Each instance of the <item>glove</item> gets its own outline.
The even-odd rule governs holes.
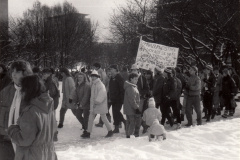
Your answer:
[[[136,109],[135,112],[137,114],[141,114],[140,110],[138,109]]]
[[[72,99],[69,98],[69,103],[71,104],[72,103]]]

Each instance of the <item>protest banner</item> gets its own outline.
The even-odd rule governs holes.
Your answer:
[[[179,49],[174,47],[171,47],[159,44],[146,42],[141,39],[140,41],[136,59],[136,63],[139,67],[140,68],[148,70],[152,70],[157,66],[161,68],[172,67],[176,67],[177,63],[178,53]]]

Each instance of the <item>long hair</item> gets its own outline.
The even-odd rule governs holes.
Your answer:
[[[21,82],[21,91],[24,95],[24,96],[23,100],[27,103],[28,103],[33,99],[39,96],[40,96],[43,91],[43,85],[40,81],[40,78],[36,75],[32,75],[24,77],[23,78]]]
[[[17,71],[22,71],[24,76],[32,75],[33,73],[30,63],[26,61],[22,60],[19,60],[15,61],[11,64],[10,69],[10,74],[12,73],[15,68],[16,70]]]
[[[68,69],[66,68],[60,68],[59,72],[61,72],[65,73],[65,74],[67,77],[71,76],[71,75]]]
[[[85,73],[80,72],[75,75],[75,79],[76,85],[78,85],[78,81],[77,76],[79,75],[83,75],[84,78],[83,83],[86,84],[84,83],[89,83],[89,82]]]

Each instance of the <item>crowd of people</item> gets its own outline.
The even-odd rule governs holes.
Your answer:
[[[57,159],[53,142],[58,140],[58,133],[57,128],[63,128],[66,111],[70,109],[81,125],[83,130],[81,134],[81,138],[90,138],[96,115],[100,114],[99,122],[94,127],[101,127],[106,126],[107,132],[106,138],[111,137],[115,134],[120,133],[119,129],[124,125],[126,138],[132,136],[139,137],[141,127],[143,128],[142,134],[148,133],[149,141],[162,140],[166,140],[166,133],[164,126],[169,124],[172,128],[175,124],[177,129],[182,128],[181,124],[185,116],[187,120],[186,128],[194,125],[192,117],[193,109],[196,113],[197,117],[196,121],[197,125],[202,125],[202,120],[206,118],[206,122],[210,122],[217,115],[222,115],[223,119],[233,116],[237,106],[234,98],[238,92],[239,86],[239,77],[233,68],[226,66],[221,67],[208,65],[200,72],[196,66],[191,66],[187,69],[174,68],[156,67],[153,71],[140,69],[136,63],[131,66],[130,71],[125,67],[120,71],[117,65],[113,64],[104,70],[99,63],[94,63],[90,72],[83,68],[79,71],[71,73],[67,68],[60,68],[58,72],[62,75],[62,88],[59,88],[58,75],[54,69],[48,68],[40,69],[36,67],[32,68],[28,62],[21,60],[13,62],[8,69],[5,65],[0,64],[0,151],[0,157],[7,159]],[[60,112],[60,118],[58,124],[56,118],[56,110],[59,105],[60,91],[63,95]],[[183,96],[183,103],[180,102],[180,96]],[[203,111],[200,104],[201,100],[203,104]],[[112,115],[109,111],[112,106]],[[113,128],[111,127],[113,117]],[[123,114],[121,111],[123,107]]]

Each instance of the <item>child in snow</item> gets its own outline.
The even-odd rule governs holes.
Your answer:
[[[148,104],[148,109],[144,111],[143,116],[143,125],[145,126],[144,129],[147,130],[148,128],[149,137],[149,141],[153,141],[151,140],[157,138],[160,138],[160,136],[163,136],[163,139],[166,139],[166,135],[165,130],[163,126],[159,124],[159,122],[161,119],[161,114],[159,110],[155,107],[155,103],[154,98],[150,98]],[[144,133],[147,131],[143,131]]]

